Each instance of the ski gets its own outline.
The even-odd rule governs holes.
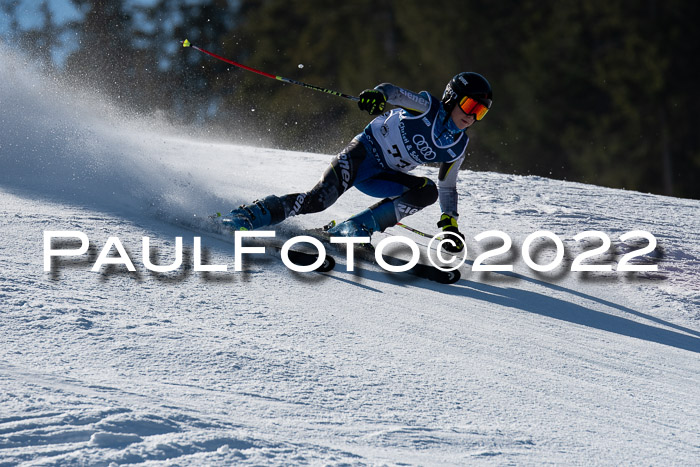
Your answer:
[[[461,275],[458,270],[450,271],[445,271],[437,268],[431,265],[427,265],[419,262],[406,272],[408,274],[443,284],[452,284],[457,282],[461,279]],[[365,261],[373,264],[378,265],[376,258],[374,249],[366,247],[359,249],[359,256],[356,249],[356,256]],[[408,262],[401,259],[390,255],[383,254],[382,256],[385,262],[393,266],[402,266]]]
[[[319,253],[306,252],[294,249],[288,249],[288,256],[290,261],[299,266],[309,266],[317,262],[319,257]],[[313,271],[318,272],[328,272],[334,269],[336,263],[334,258],[330,255],[326,254],[322,263]],[[282,247],[276,246],[272,246],[280,255],[281,253]]]
[[[304,251],[293,248],[287,250],[287,255],[290,261],[299,266],[309,266],[314,264],[318,261],[320,256],[318,252]],[[235,233],[235,230],[231,228],[226,220],[226,216],[218,212],[208,217],[213,226],[215,231],[221,235],[229,236]],[[333,256],[326,254],[321,264],[313,272],[329,272],[335,268],[336,262]],[[270,247],[273,251],[272,255],[278,258],[281,258],[282,247],[279,243],[279,239],[273,239],[273,243],[269,241],[263,242],[266,247]]]
[[[406,272],[412,275],[432,281],[444,284],[453,284],[457,282],[461,279],[461,275],[458,270],[446,271],[439,269],[433,266],[424,264],[419,262]],[[393,266],[402,266],[408,262],[392,256],[385,255],[384,253],[383,258],[385,262]],[[370,258],[363,258],[363,259],[377,265],[377,262],[373,252]]]
[[[458,270],[450,271],[445,271],[437,268],[431,265],[424,264],[420,262],[404,273],[443,284],[452,284],[457,282],[461,279],[461,275]],[[376,259],[374,247],[370,244],[363,244],[355,247],[354,252],[355,259],[381,267],[378,263]],[[326,233],[327,228],[321,229],[312,229],[305,231],[310,235],[324,242],[324,244],[342,253],[346,252],[344,244],[330,243],[330,236]],[[386,263],[395,266],[404,266],[408,261],[383,253],[382,257]]]

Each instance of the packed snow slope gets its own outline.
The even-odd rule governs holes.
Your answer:
[[[342,255],[333,273],[293,273],[271,255],[251,255],[243,272],[233,272],[233,241],[210,233],[202,217],[266,195],[306,190],[317,181],[332,156],[238,146],[188,136],[153,119],[121,113],[100,97],[54,81],[3,51],[0,55],[0,399],[0,465],[129,464],[519,464],[697,465],[700,454],[700,202],[544,179],[465,171],[459,184],[461,225],[468,237],[471,259],[487,247],[472,237],[487,230],[500,229],[513,238],[513,249],[490,262],[514,264],[514,273],[475,273],[466,264],[458,284],[442,285],[363,265],[354,273],[346,271]],[[621,234],[638,229],[650,231],[658,241],[657,250],[640,261],[658,265],[658,272],[571,273],[571,260],[587,245],[572,238],[585,230],[603,230],[622,253]],[[568,249],[563,265],[551,273],[537,274],[522,261],[520,247],[529,234],[544,229],[557,233]],[[43,235],[46,230],[82,231],[90,238],[90,252],[75,259],[58,259],[51,273],[43,272]],[[347,217],[374,201],[353,189],[325,213],[293,219],[285,224],[298,230]],[[148,272],[141,259],[143,236],[150,237],[154,262],[172,263],[176,236],[184,237],[186,266],[166,275]],[[119,237],[137,270],[113,265],[92,273],[91,268],[109,237]],[[198,273],[191,268],[194,236],[201,236],[206,264],[228,265],[228,272]],[[432,232],[440,210],[435,205],[405,220],[414,227]],[[532,252],[543,265],[552,259],[552,244],[544,242]],[[616,266],[620,255],[609,252],[595,259]],[[435,169],[424,168],[417,172],[435,177]],[[389,235],[413,235],[393,228]]]

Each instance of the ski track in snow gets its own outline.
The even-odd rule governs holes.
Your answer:
[[[658,273],[533,273],[517,255],[496,258],[516,265],[513,274],[473,273],[464,265],[460,283],[446,286],[361,266],[357,275],[345,271],[343,259],[331,274],[295,274],[271,256],[251,258],[244,272],[233,273],[233,243],[207,232],[203,216],[267,195],[306,190],[314,184],[329,162],[329,156],[232,145],[185,136],[153,119],[122,114],[97,96],[66,90],[5,51],[0,51],[0,124],[0,343],[0,466],[22,463],[46,465],[173,464],[613,464],[694,465],[700,458],[700,241],[699,202],[531,177],[465,172],[460,181],[461,225],[468,237],[496,228],[511,235],[516,253],[530,232],[553,230],[567,245],[565,268],[582,248],[571,237],[588,229],[605,231],[621,252],[620,234],[637,229],[649,230],[658,239]],[[187,267],[171,274],[153,274],[141,264],[141,236],[150,236],[155,263],[170,264],[176,235],[185,238],[185,265],[192,265],[192,238],[201,234],[207,262],[229,265],[228,273],[198,273]],[[43,272],[43,230],[80,230],[92,241],[88,256],[60,260],[54,273]],[[342,219],[373,203],[372,199],[353,190],[327,212],[287,221],[291,229],[317,227],[332,218]],[[138,270],[134,274],[115,266],[96,273],[89,270],[109,236],[119,236]],[[440,209],[433,205],[405,222],[432,233]],[[538,260],[545,263],[553,252],[544,244]],[[471,240],[471,260],[485,248]],[[422,167],[416,172],[435,177],[435,169]],[[412,236],[396,227],[389,233]]]

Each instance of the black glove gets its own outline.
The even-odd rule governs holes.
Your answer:
[[[358,106],[361,110],[366,111],[371,115],[376,115],[382,113],[384,110],[386,102],[386,96],[381,91],[373,89],[366,89],[360,93],[359,97]]]
[[[464,248],[464,235],[459,231],[456,219],[448,214],[442,214],[440,221],[436,225],[441,228],[443,232],[448,233],[444,236],[446,240],[443,244],[443,249],[450,253],[456,254],[461,252]]]

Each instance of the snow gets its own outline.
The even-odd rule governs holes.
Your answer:
[[[2,50],[0,64],[0,213],[0,466],[21,463],[46,465],[191,464],[609,464],[692,465],[700,460],[700,202],[533,177],[467,171],[460,181],[461,225],[470,239],[486,230],[501,229],[513,238],[512,253],[494,259],[515,265],[514,273],[476,273],[465,264],[458,284],[442,285],[362,265],[356,273],[346,272],[342,256],[332,273],[292,273],[274,256],[251,256],[243,272],[233,272],[233,242],[208,231],[202,217],[272,193],[279,194],[309,189],[326,167],[332,156],[232,145],[163,124],[154,118],[124,114],[97,95],[44,76],[22,60]],[[565,270],[581,249],[571,238],[584,230],[603,230],[621,250],[620,234],[641,228],[658,239],[658,273],[575,273]],[[166,275],[149,272],[141,261],[141,237],[150,236],[155,263],[170,264],[176,236],[184,237],[186,265],[192,265],[193,237],[201,236],[207,263],[229,265],[227,273],[200,273],[187,267]],[[568,246],[563,268],[539,275],[524,264],[518,250],[527,236],[541,229],[554,231]],[[44,230],[82,231],[90,238],[90,253],[76,259],[56,259],[52,273],[43,272]],[[326,212],[287,221],[287,228],[300,229],[347,217],[374,202],[353,190]],[[89,271],[102,248],[112,235],[120,238],[138,270],[132,274],[117,265]],[[432,233],[440,211],[435,205],[405,220],[412,226]],[[553,257],[551,245],[540,247],[539,263]],[[486,247],[471,240],[471,260]],[[423,240],[396,227],[389,233]],[[435,177],[432,167],[417,171]],[[612,253],[602,261],[620,259]]]

